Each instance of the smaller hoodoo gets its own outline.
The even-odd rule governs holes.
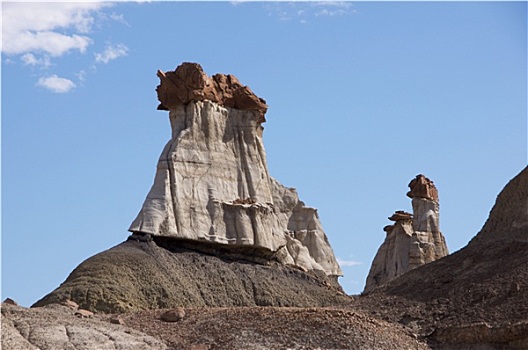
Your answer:
[[[421,174],[415,177],[408,185],[410,190],[406,195],[412,199],[413,214],[402,211],[396,211],[389,219],[395,224],[385,226],[386,237],[379,249],[372,263],[363,293],[367,293],[410,270],[438,259],[447,255],[448,251],[445,239],[439,228],[439,202],[437,188],[431,180]]]

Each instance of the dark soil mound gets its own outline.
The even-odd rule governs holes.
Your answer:
[[[307,307],[335,305],[348,300],[337,283],[329,278],[323,273],[304,272],[295,268],[277,264],[263,265],[241,260],[232,260],[173,246],[169,249],[163,248],[153,241],[139,241],[129,240],[82,262],[58,288],[37,302],[34,306],[41,306],[70,299],[78,303],[82,308],[102,312],[121,312],[182,306],[188,307],[195,306],[225,307],[232,306],[290,306]]]

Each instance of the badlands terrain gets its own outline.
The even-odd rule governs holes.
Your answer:
[[[125,241],[82,262],[60,286],[28,308],[17,305],[15,300],[7,299],[2,303],[2,349],[383,349],[528,349],[528,167],[521,171],[501,191],[483,227],[462,250],[449,254],[438,221],[438,192],[432,181],[420,174],[408,184],[414,213],[396,212],[390,219],[395,223],[386,227],[387,236],[375,256],[363,295],[346,295],[336,280],[342,273],[315,209],[302,202],[294,189],[283,186],[268,174],[262,135],[267,103],[232,76],[220,74],[208,77],[197,63],[184,63],[174,71],[157,73],[161,83],[157,89],[160,110],[168,110],[173,135],[160,157],[153,186],[138,214],[129,227],[130,235]]]

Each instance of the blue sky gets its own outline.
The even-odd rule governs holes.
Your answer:
[[[394,210],[411,210],[410,199],[405,196],[408,182],[421,172],[436,182],[440,197],[440,225],[451,252],[460,249],[481,229],[497,195],[507,182],[527,165],[527,11],[526,2],[329,2],[325,3],[249,2],[132,2],[108,4],[91,2],[83,3],[3,3],[2,97],[2,298],[11,297],[26,307],[57,287],[80,262],[127,239],[127,228],[138,212],[153,181],[157,159],[170,134],[167,112],[156,111],[156,70],[170,71],[184,61],[199,62],[208,74],[232,73],[269,104],[264,136],[270,174],[286,186],[295,187],[305,204],[319,208],[320,219],[346,275],[339,280],[347,292],[355,294],[362,290],[372,260],[385,235],[383,229]]]

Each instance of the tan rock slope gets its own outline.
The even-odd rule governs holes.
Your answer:
[[[331,276],[338,276],[342,273],[322,226],[316,209],[306,206],[299,199],[295,189],[285,187],[269,176],[262,136],[264,117],[267,107],[264,100],[256,96],[233,76],[217,74],[210,79],[197,63],[183,63],[174,72],[158,72],[161,82],[157,89],[161,109],[168,109],[172,130],[172,138],[165,147],[160,157],[154,182],[139,214],[130,227],[131,232],[171,238],[211,242],[225,245],[257,247],[272,251],[281,263],[299,266],[307,270],[321,270]]]
[[[388,219],[395,222],[395,224],[385,226],[386,237],[379,249],[372,263],[366,282],[364,294],[415,268],[434,261],[447,255],[448,251],[445,239],[439,228],[439,205],[438,190],[432,181],[420,174],[408,184],[410,190],[407,194],[412,200],[413,214],[402,211],[397,211]]]

